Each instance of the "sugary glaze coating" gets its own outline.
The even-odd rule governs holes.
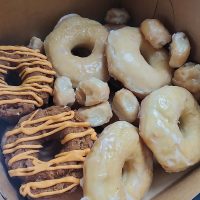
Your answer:
[[[126,89],[122,89],[118,91],[117,91],[114,96],[112,103],[112,109],[114,113],[118,116],[119,120],[123,120],[131,123],[135,121],[138,115],[139,109],[139,103],[137,99],[133,93]]]
[[[157,49],[161,48],[165,45],[171,41],[171,36],[167,29],[164,26],[159,20],[155,19],[147,19],[143,21],[140,26],[140,29],[143,34],[145,38],[153,47]]]
[[[138,28],[126,27],[109,33],[107,49],[108,68],[109,72],[112,77],[118,80],[127,88],[136,94],[137,96],[142,97],[159,88],[170,83],[171,81],[171,72],[169,66],[169,61],[167,53],[163,49],[159,50],[153,49],[143,38]]]
[[[80,82],[76,90],[76,99],[79,104],[87,106],[91,106],[96,105],[100,103],[108,101],[109,97],[110,91],[109,87],[107,83],[93,77],[87,80],[83,81]]]
[[[190,61],[190,63],[186,63],[186,64],[175,71],[174,76],[172,80],[173,84],[187,89],[188,90],[192,93],[195,94],[200,92],[200,64],[191,63]]]
[[[94,127],[100,126],[109,122],[112,117],[113,116],[111,107],[108,101],[94,106],[89,107],[85,107],[78,109],[79,114],[84,120],[89,122],[93,128]]]
[[[57,77],[54,84],[53,99],[54,104],[57,105],[64,105],[62,106],[68,105],[72,105],[75,101],[75,92],[73,88],[72,89],[72,84],[69,78],[64,76],[59,76],[61,77]]]
[[[183,32],[179,32],[172,35],[172,41],[170,45],[170,59],[169,63],[170,67],[177,68],[182,66],[187,60],[189,56],[191,47],[190,48],[190,43],[188,37]]]
[[[183,88],[175,86],[166,86],[153,92],[142,101],[140,115],[140,135],[144,141],[146,145],[150,148],[157,160],[167,172],[178,172],[184,170],[189,167],[200,161],[200,136],[199,138],[200,130],[200,108],[198,104],[193,97],[190,92]]]
[[[52,89],[51,87],[53,83],[55,73],[50,62],[48,62],[46,56],[42,55],[39,51],[20,46],[0,46],[0,118],[10,122],[17,121],[22,116],[31,112],[36,108],[42,106],[48,102],[48,98],[52,93]],[[15,86],[7,84],[7,76],[15,71],[19,76],[22,83],[19,85]]]
[[[70,17],[66,17],[61,20],[54,29],[47,37],[44,42],[44,46],[48,57],[52,63],[55,68],[58,75],[62,76],[66,76],[70,78],[74,87],[76,87],[80,81],[95,77],[104,81],[108,81],[108,75],[105,56],[104,53],[108,32],[101,24],[95,21],[85,18],[83,18],[78,15],[70,15]],[[91,50],[91,54],[86,57],[82,57],[76,56],[72,54],[72,50],[76,48],[85,48]]]
[[[124,9],[117,8],[113,8],[109,10],[108,9],[105,19],[106,23],[111,24],[119,25],[123,25],[127,23],[130,18],[130,16],[126,10]]]
[[[66,107],[53,106],[43,110],[39,109],[21,119],[17,125],[13,130],[6,132],[4,139],[3,151],[9,171],[8,172],[11,177],[19,177],[23,183],[20,188],[20,193],[21,195],[30,199],[57,199],[64,196],[67,198],[68,193],[74,190],[79,184],[82,177],[82,171],[83,163],[93,144],[96,139],[96,133],[90,126],[88,122],[84,122],[75,112]],[[45,161],[40,159],[40,152],[45,142],[54,141],[57,140],[62,144],[61,150],[52,159]]]
[[[84,175],[83,188],[85,199],[90,200],[107,200],[116,199],[125,200],[123,199],[132,200],[141,200],[149,188],[152,181],[152,171],[153,167],[152,158],[151,154],[141,141],[135,127],[129,123],[124,121],[118,121],[106,127],[102,133],[99,138],[95,143],[91,151],[87,157],[84,164]]]

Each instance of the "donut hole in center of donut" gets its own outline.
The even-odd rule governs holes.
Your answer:
[[[184,137],[185,130],[185,126],[184,121],[182,117],[180,117],[178,121],[178,125],[179,129],[183,135]]]
[[[14,86],[18,86],[22,84],[22,81],[19,75],[18,71],[14,70],[10,70],[10,72],[9,70],[6,76],[5,80],[8,85]]]
[[[41,145],[43,145],[43,148],[40,150],[39,155],[39,159],[42,161],[47,161],[51,160],[55,158],[55,154],[56,155],[61,151],[62,147],[61,143],[59,142],[61,141],[56,140],[53,140],[45,142]]]
[[[79,57],[83,57],[82,58],[90,56],[93,50],[94,46],[93,44],[80,44],[76,45],[75,47],[73,47],[71,51],[72,55]]]

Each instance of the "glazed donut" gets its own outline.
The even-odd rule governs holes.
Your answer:
[[[85,121],[89,122],[92,127],[95,127],[103,125],[109,122],[113,115],[111,107],[108,101],[94,106],[89,107],[85,107],[78,109],[79,114]]]
[[[42,55],[39,51],[20,46],[0,46],[0,119],[13,123],[19,120],[23,116],[31,112],[36,108],[47,104],[49,95],[52,95],[52,89],[51,87],[53,83],[55,73],[50,62],[48,62],[46,56]],[[20,79],[19,82],[21,83],[11,83],[13,80]]]
[[[166,86],[153,92],[142,101],[140,115],[140,135],[144,141],[146,145],[150,148],[157,160],[161,165],[167,172],[177,172],[182,171],[200,161],[200,139],[199,135],[200,131],[200,108],[198,104],[193,97],[190,92],[183,88],[175,86]]]
[[[75,101],[75,92],[73,88],[72,89],[72,84],[69,78],[64,76],[59,76],[61,77],[57,77],[54,84],[53,99],[54,104],[57,105],[65,106],[68,105],[73,105]]]
[[[12,177],[17,177],[21,179],[23,183],[20,188],[20,194],[29,199],[37,199],[41,200],[46,199],[50,200],[61,199],[71,199],[67,196],[78,187],[82,176],[83,163],[93,144],[96,139],[96,133],[90,126],[88,122],[84,122],[78,115],[78,114],[67,107],[53,106],[43,110],[39,109],[28,115],[21,118],[19,122],[13,130],[6,132],[4,139],[3,151],[7,165],[9,169],[8,173]],[[60,152],[57,152],[55,156],[51,159],[46,156],[41,157],[41,152],[47,142],[57,141],[62,144]]]
[[[112,109],[115,114],[116,114],[119,119],[119,120],[123,120],[131,123],[135,121],[138,115],[139,109],[139,103],[137,99],[134,95],[133,93],[128,90],[123,88],[123,89],[120,90],[116,92],[113,98],[112,105]]]
[[[87,157],[84,163],[84,171],[83,190],[85,199],[90,200],[106,200],[117,199],[138,200],[142,199],[144,195],[150,187],[152,180],[152,157],[150,153],[140,140],[138,135],[137,130],[134,126],[127,122],[123,121],[118,121],[106,127],[102,133],[100,137],[95,143],[91,151]]]
[[[76,99],[79,104],[87,106],[91,106],[96,105],[100,103],[108,101],[109,97],[110,91],[109,87],[107,83],[93,77],[87,80],[83,81],[80,82],[76,90]]]
[[[145,38],[153,47],[157,49],[161,48],[165,45],[171,41],[171,36],[167,29],[164,26],[159,20],[155,19],[145,19],[141,24],[140,29],[143,34]]]
[[[190,53],[190,49],[191,49],[189,40],[186,35],[182,32],[178,32],[178,33],[173,34],[172,39],[172,41],[170,45],[170,59],[169,63],[170,67],[177,68],[182,66],[186,62],[188,58]]]
[[[72,14],[70,17],[65,16],[49,35],[47,37],[44,42],[44,45],[47,56],[50,60],[55,68],[58,76],[66,76],[70,78],[74,87],[76,87],[80,81],[86,80],[92,77],[95,77],[101,80],[106,81],[109,79],[107,70],[105,57],[104,53],[108,32],[101,24],[95,21]],[[86,53],[84,50],[90,51]]]
[[[191,92],[191,93],[196,94],[200,93],[200,64],[196,64],[191,62],[190,63],[186,63],[186,64],[175,71],[174,76],[172,80],[173,84],[177,86],[179,86],[185,88]]]
[[[108,69],[110,74],[113,78],[118,80],[127,88],[133,92],[140,97],[144,96],[161,87],[170,83],[171,81],[171,72],[169,66],[169,62],[167,53],[163,50],[156,50],[151,47],[142,37],[141,32],[136,28],[130,27],[126,27],[115,31],[111,31],[108,38],[107,53],[108,65]]]

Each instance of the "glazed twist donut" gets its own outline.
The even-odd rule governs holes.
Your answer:
[[[167,86],[155,91],[143,100],[141,105],[140,122],[140,135],[143,139],[147,146],[150,148],[157,160],[167,172],[176,172],[184,170],[189,167],[200,161],[200,108],[199,106],[190,92],[183,88],[175,86]]]
[[[106,127],[99,138],[94,145],[84,164],[84,175],[83,188],[85,199],[90,200],[102,200],[121,199],[138,200],[142,198],[150,186],[152,179],[152,158],[150,152],[146,148],[141,142],[138,135],[137,130],[134,126],[127,122],[123,121],[118,121]]]
[[[104,53],[108,32],[101,24],[95,21],[85,18],[83,18],[78,15],[73,14],[69,16],[65,16],[57,25],[53,31],[48,35],[44,42],[44,46],[48,57],[56,69],[57,75],[62,76],[66,76],[70,78],[74,87],[76,87],[80,81],[86,80],[92,77],[95,77],[104,81],[108,81],[108,75]],[[77,48],[81,49],[87,49],[91,51],[91,55],[83,55],[83,57],[78,56],[74,55],[72,51]]]
[[[111,31],[108,38],[107,53],[108,65],[108,69],[111,76],[116,79],[123,83],[124,86],[139,96],[144,96],[161,87],[170,83],[171,81],[171,74],[170,69],[168,63],[169,61],[167,53],[163,50],[156,50],[151,47],[143,38],[140,32],[137,28],[127,27],[115,31]]]

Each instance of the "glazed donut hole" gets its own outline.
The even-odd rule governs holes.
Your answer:
[[[127,24],[128,20],[129,22],[130,17],[129,13],[124,9],[117,8],[113,8],[109,10],[108,10],[106,14],[105,21],[105,22],[109,24],[122,25]]]
[[[29,48],[34,49],[38,49],[40,51],[44,50],[43,49],[43,42],[40,38],[33,36],[30,40],[29,44],[28,45]]]
[[[72,89],[72,84],[69,78],[64,76],[59,76],[61,77],[57,77],[54,84],[53,99],[54,104],[57,105],[64,106],[68,105],[72,105],[75,101],[75,93],[73,87]]]
[[[96,127],[101,126],[109,122],[113,115],[111,107],[109,102],[108,101],[91,107],[86,107],[80,108],[79,107],[78,112],[83,119],[88,122],[89,122],[92,127]]]
[[[158,19],[147,19],[143,21],[140,26],[140,29],[145,38],[155,49],[159,49],[161,48],[171,41],[171,36],[169,32],[164,26]]]
[[[131,123],[135,121],[138,115],[139,109],[139,103],[137,99],[133,93],[126,89],[122,89],[118,91],[117,91],[114,96],[112,103],[112,109],[115,114],[116,114],[119,119],[119,120],[123,120]]]
[[[81,81],[76,89],[76,98],[77,102],[81,105],[90,106],[96,105],[100,103],[105,102],[109,99],[110,90],[107,83],[102,81],[94,77],[88,80],[82,81]]]
[[[190,62],[184,65],[176,70],[173,77],[172,81],[174,85],[179,86],[185,88],[189,91],[196,96],[198,96],[198,94],[200,91],[200,64],[197,64]]]
[[[179,32],[172,35],[172,41],[170,45],[170,59],[169,63],[170,67],[175,68],[181,67],[187,60],[189,56],[191,47],[190,48],[190,43],[188,37],[183,32]]]

